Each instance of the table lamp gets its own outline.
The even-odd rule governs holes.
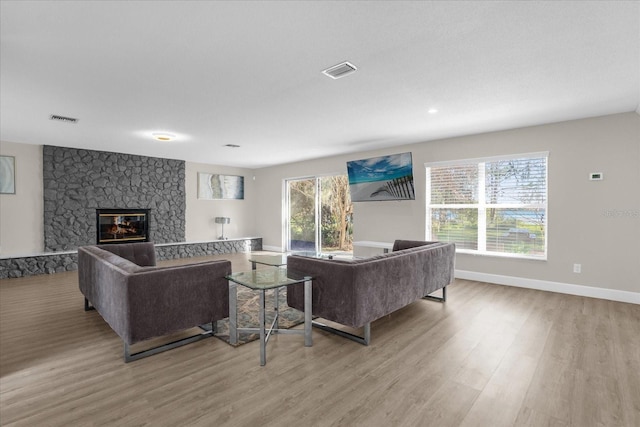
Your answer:
[[[215,217],[215,223],[220,224],[221,224],[222,230],[221,237],[220,235],[219,240],[226,240],[226,238],[224,236],[224,224],[229,224],[230,222],[230,218],[228,217]]]

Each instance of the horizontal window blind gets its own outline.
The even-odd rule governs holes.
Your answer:
[[[473,164],[469,165],[435,167],[431,169],[431,197],[432,203],[445,205],[452,204],[471,204],[478,203],[478,166]]]
[[[485,162],[486,190],[485,196],[487,203],[496,205],[505,204],[546,204],[546,158],[526,158],[505,161]]]
[[[536,153],[526,155],[468,160],[438,164],[426,165],[427,191],[427,239],[454,242],[460,251],[542,259],[546,259],[547,235],[547,153]]]

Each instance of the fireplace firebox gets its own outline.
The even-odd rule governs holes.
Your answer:
[[[149,241],[149,231],[150,209],[97,209],[96,214],[97,244],[144,242]]]

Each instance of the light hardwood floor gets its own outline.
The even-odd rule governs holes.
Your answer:
[[[305,348],[299,335],[273,336],[267,350],[267,366],[260,367],[257,341],[235,348],[214,337],[125,365],[122,359],[122,342],[96,312],[84,312],[75,272],[0,281],[0,424],[32,426],[131,426],[142,425],[165,426],[476,426],[640,426],[640,306],[594,299],[460,280],[449,287],[448,302],[419,301],[372,324],[372,344],[367,347],[315,329],[313,347]],[[231,259],[236,271],[250,268],[245,254],[217,257]],[[165,264],[188,262],[180,259]]]

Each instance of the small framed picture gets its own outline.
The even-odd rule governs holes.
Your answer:
[[[15,157],[11,156],[0,156],[0,194],[15,194]]]

